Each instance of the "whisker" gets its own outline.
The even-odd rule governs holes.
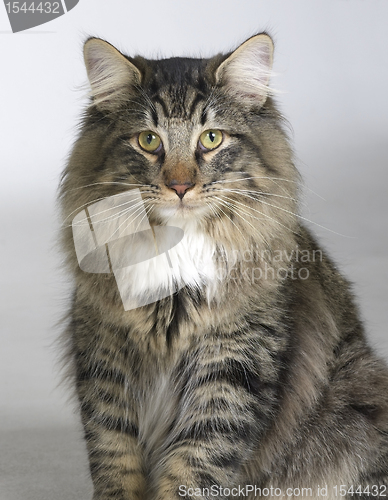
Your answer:
[[[263,220],[245,211],[238,207],[232,206],[234,208],[233,213],[242,219],[245,223],[249,225],[256,231],[257,231],[257,227],[256,229],[245,217],[243,217],[242,213],[256,220]],[[266,240],[262,235],[263,240],[269,247],[269,243]],[[226,205],[230,210],[230,203],[225,201]],[[248,245],[248,243],[245,237],[244,238],[245,241]]]
[[[89,201],[81,205],[71,212],[70,213],[64,220],[63,222],[66,222],[73,214],[77,212],[77,213],[80,212],[83,207],[86,207],[98,202],[99,201],[106,199],[106,197],[102,197],[91,201]],[[71,227],[71,225],[66,225],[68,226],[63,226],[66,227]]]
[[[113,220],[118,217],[125,213],[132,208],[135,208],[144,202],[138,201],[133,205],[117,212],[113,213],[113,214],[102,219],[99,219],[95,222],[99,223],[108,221],[112,219]],[[123,203],[119,205],[113,206],[99,212],[93,213],[95,214],[90,214],[89,218],[92,220],[104,213],[132,203],[132,200]],[[88,223],[88,217],[77,221],[76,225],[82,225],[82,223]]]
[[[230,221],[233,224],[243,237],[243,238],[246,242],[246,238],[245,236],[240,229],[235,223],[230,216],[223,211],[220,206],[217,206],[217,207]],[[220,202],[222,201],[218,200],[219,203],[222,203]]]
[[[248,209],[248,210],[252,210],[269,219],[283,227],[288,230],[294,232],[292,233],[297,234],[288,227],[276,219],[267,214],[247,205],[243,204],[243,203],[233,199],[234,198],[228,198],[231,200],[235,203],[244,207]],[[247,214],[249,216],[258,220],[262,220],[249,213]]]
[[[298,214],[281,207],[269,203],[264,201],[265,200],[260,200],[260,203],[262,203],[271,207],[276,208],[280,210],[296,217],[302,220],[312,224],[328,231],[339,236],[351,239],[355,239],[355,237],[350,236],[339,233],[309,219]]]
[[[206,201],[205,202],[205,203],[209,209],[210,209],[214,216],[220,219],[221,221],[221,218],[218,212],[217,212],[212,204]]]
[[[296,184],[300,184],[297,182],[292,180],[281,178],[277,178],[265,176],[253,176],[255,177],[249,176],[251,177],[247,177],[239,179],[230,179],[218,181],[214,181],[214,183],[221,182],[219,183],[224,183],[247,180],[255,179],[259,179],[270,180],[280,189],[286,194],[288,195],[288,193],[285,187],[280,185],[275,181],[281,181],[288,182]]]
[[[147,219],[148,225],[149,223],[148,215],[145,205],[144,208],[144,214],[141,220],[140,220],[136,229],[136,233],[137,231],[137,230],[140,226],[145,218]]]
[[[298,182],[290,179],[281,178],[265,176],[248,176],[250,177],[246,177],[235,179],[227,179],[216,181],[214,181],[210,184],[217,183],[226,183],[242,181],[247,180],[257,179],[261,179],[275,181],[282,181],[291,183],[295,184],[299,184]]]
[[[231,207],[234,209],[233,212],[240,216],[244,221],[252,227],[255,231],[257,230],[250,222],[245,219],[235,210],[236,208],[233,204],[222,199],[218,197],[215,197],[222,205],[230,209]]]
[[[80,211],[83,207],[93,205],[93,204],[106,199],[110,197],[108,196],[103,196],[105,197],[98,198],[87,202],[81,205],[74,210],[65,218],[63,222],[65,222],[75,213]],[[115,194],[114,197],[123,196],[129,193],[129,191],[127,190],[120,193]],[[143,194],[144,193],[151,192],[153,191],[150,191],[145,190],[140,192]],[[71,225],[66,226],[70,228]],[[117,205],[120,206],[122,205]],[[113,208],[115,207],[110,207]]]
[[[134,184],[136,183],[130,183],[114,181],[100,181],[102,182],[98,182],[92,183],[68,190],[68,192],[69,192],[94,186],[101,185],[115,185],[134,186],[140,186],[142,187],[146,185],[140,183]]]
[[[292,201],[297,202],[298,201],[294,198],[290,196],[279,195],[274,193],[270,193],[262,191],[249,190],[237,189],[239,188],[229,189],[223,188],[222,191],[230,192],[238,194],[242,193],[240,194],[248,193],[253,196],[253,195],[257,195],[261,199],[260,195],[277,197],[285,199],[288,199]]]
[[[282,189],[282,186],[280,186],[274,181],[281,181],[295,184],[299,185],[302,183],[299,181],[297,181],[289,179],[273,177],[265,176],[249,176],[251,177],[247,177],[235,179],[228,179],[216,181],[214,181],[209,184],[226,183],[235,182],[254,179],[261,179],[270,180],[274,182],[278,187]],[[302,184],[303,189],[307,189],[310,192],[324,201],[326,201],[325,198],[324,198],[312,189],[306,185]]]
[[[81,219],[75,223],[69,224],[67,227],[87,225],[89,224],[89,217],[92,220],[103,213],[117,208],[117,207],[126,205],[132,202],[128,201],[124,203],[117,206],[111,207],[107,209],[97,213],[93,214],[88,217]],[[138,201],[135,205],[131,206],[112,214],[112,215],[96,221],[93,223],[98,223],[102,222],[106,223],[106,221],[113,220],[119,217],[134,208],[135,208],[143,202]]]
[[[116,228],[116,229],[112,234],[107,242],[111,240],[114,235],[118,232],[123,225],[127,223],[127,225],[124,229],[124,230],[140,216],[144,207],[143,203],[139,202],[139,206],[138,207],[135,211],[130,213],[129,208],[127,213],[130,215]],[[140,222],[137,226],[134,232],[137,232],[137,228],[138,229],[140,224],[144,217],[144,215]],[[132,217],[136,212],[140,212],[135,216],[137,217],[132,218]]]
[[[259,202],[263,204],[280,210],[300,219],[307,222],[317,226],[339,236],[347,238],[354,239],[354,237],[342,234],[330,229],[311,220],[296,213],[279,206],[272,204],[267,202],[260,198]],[[266,214],[262,213],[262,215],[269,217],[273,220],[275,221],[277,220],[272,218]],[[258,201],[256,199],[251,197],[248,195],[246,195],[247,197],[253,199],[254,201]],[[251,209],[252,210],[257,211],[252,207],[246,206],[246,207]],[[237,203],[241,203],[242,202],[237,202],[238,201],[231,199]],[[277,222],[280,224],[279,220]]]

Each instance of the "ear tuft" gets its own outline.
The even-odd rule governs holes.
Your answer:
[[[108,43],[100,39],[95,38],[91,38],[84,44],[84,58],[93,98],[93,103],[99,107],[113,107],[130,87],[141,84],[141,72],[116,49]]]
[[[273,57],[273,43],[271,38],[265,34],[259,34],[249,39],[241,45],[225,60],[221,63],[216,72],[216,83],[222,86],[225,86],[228,92],[251,105],[257,105],[262,106],[267,98],[270,89],[268,86],[271,74]]]

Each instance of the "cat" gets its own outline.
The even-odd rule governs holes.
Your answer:
[[[269,34],[261,33],[246,40],[236,50],[207,59],[175,58],[155,60],[125,56],[109,43],[93,37],[85,41],[84,56],[92,95],[78,137],[60,182],[60,199],[64,221],[61,241],[75,285],[65,333],[71,378],[79,401],[94,488],[93,500],[154,500],[299,497],[302,491],[310,498],[349,496],[383,498],[388,495],[388,369],[368,346],[350,286],[298,215],[299,178],[283,118],[276,108],[269,85],[274,47]],[[121,245],[115,254],[136,259],[114,270],[106,238],[99,244],[95,227],[98,217],[118,230],[137,216],[146,222],[154,238],[173,227],[182,234],[163,252],[156,247],[155,258],[141,258],[145,248],[136,230],[130,243],[119,230]],[[77,246],[79,220],[95,240],[83,253]],[[88,251],[93,267],[81,270]],[[133,194],[138,203],[127,201]]]

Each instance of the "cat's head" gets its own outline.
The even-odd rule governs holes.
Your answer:
[[[124,206],[118,216],[126,220],[118,225],[125,228],[130,218],[146,218],[151,226],[175,226],[184,230],[187,236],[185,246],[190,258],[181,262],[182,273],[196,265],[200,276],[203,266],[201,252],[211,257],[219,252],[240,251],[240,255],[254,244],[270,249],[283,245],[292,237],[296,224],[298,174],[293,166],[291,150],[282,126],[282,120],[274,105],[269,85],[272,64],[273,46],[271,38],[263,33],[249,39],[232,52],[207,59],[175,58],[156,60],[125,56],[104,40],[92,38],[85,43],[84,56],[92,95],[82,126],[81,133],[64,174],[61,191],[65,217],[69,220],[88,206],[135,189],[142,201]],[[75,252],[71,237],[66,237],[70,252]],[[110,221],[108,207],[98,211]],[[201,281],[194,276],[193,282]],[[204,240],[208,246],[205,252]]]
[[[280,215],[271,205],[279,205],[286,209],[295,210],[290,199],[295,197],[295,173],[291,165],[289,148],[280,124],[280,119],[269,96],[269,81],[272,63],[273,45],[269,35],[261,34],[248,39],[232,53],[207,59],[173,58],[161,60],[147,60],[140,57],[130,58],[123,55],[111,45],[99,39],[91,38],[85,43],[84,56],[91,89],[91,101],[83,127],[82,146],[73,174],[80,185],[95,184],[88,188],[89,199],[96,199],[135,187],[139,187],[156,223],[162,223],[171,218],[202,221],[231,219],[245,230],[252,225],[257,227],[257,219],[267,222]],[[283,212],[283,223],[287,222]]]

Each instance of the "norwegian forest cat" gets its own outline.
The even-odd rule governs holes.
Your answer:
[[[274,45],[265,32],[250,38],[233,52],[208,59],[173,58],[158,60],[124,56],[107,42],[92,37],[85,43],[84,54],[92,94],[80,134],[62,178],[60,193],[64,220],[63,241],[75,285],[66,333],[68,358],[80,405],[94,488],[94,500],[153,500],[299,497],[322,498],[350,496],[381,498],[388,496],[388,370],[368,347],[349,286],[298,216],[298,175],[284,125],[270,95],[269,82]],[[97,222],[116,228],[108,238],[101,238],[96,228]],[[146,237],[154,241],[155,257],[150,259],[145,244]],[[143,230],[121,231],[137,218]],[[113,249],[114,234],[123,244]],[[169,240],[171,228],[176,228],[176,239]],[[77,234],[80,221],[85,232]],[[113,262],[124,257],[121,267]]]

